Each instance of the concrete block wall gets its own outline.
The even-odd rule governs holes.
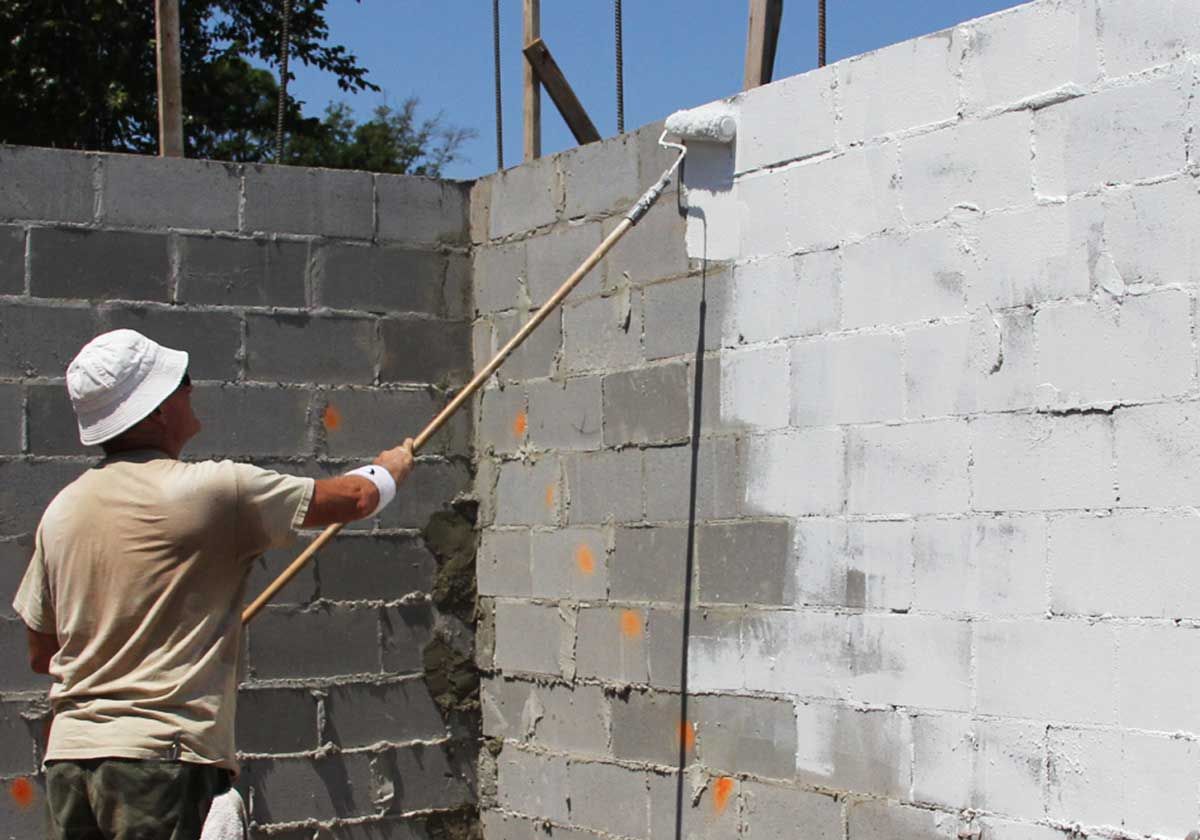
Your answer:
[[[0,753],[0,837],[41,836],[40,762],[47,682],[27,670],[23,626],[8,607],[29,557],[31,535],[43,507],[64,484],[96,460],[79,444],[63,381],[66,363],[84,342],[103,330],[129,326],[190,353],[194,405],[205,426],[184,457],[232,457],[307,476],[339,473],[420,430],[468,372],[471,299],[467,185],[416,178],[5,147],[0,149],[0,638],[0,725],[8,736]],[[449,503],[471,489],[470,418],[464,413],[430,443],[414,479],[380,518],[349,527],[249,626],[239,703],[238,741],[256,836],[423,838],[467,829],[475,822],[473,769],[478,715],[469,666],[473,642],[472,507]],[[260,592],[306,543],[301,541],[256,563],[247,585],[247,600]]]
[[[488,839],[677,838],[1180,838],[1200,825],[1200,718],[1194,697],[1200,616],[1191,593],[1200,451],[1196,334],[1200,193],[1195,141],[1200,22],[1189,3],[1124,0],[1043,0],[758,89],[735,99],[741,126],[735,149],[693,148],[678,215],[671,195],[585,284],[482,396],[475,428],[483,531],[478,564],[483,622],[484,827]],[[472,197],[477,363],[567,274],[664,164],[654,128],[479,181]]]

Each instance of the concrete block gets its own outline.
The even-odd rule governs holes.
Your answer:
[[[427,547],[418,538],[396,535],[346,536],[328,544],[314,560],[318,571],[319,597],[330,600],[346,602],[372,600],[394,601],[412,593],[430,591],[438,566]]]
[[[525,239],[516,242],[499,245],[480,245],[472,251],[472,283],[477,311],[485,313],[509,309],[519,305],[522,299],[522,290],[527,272],[527,253]]]
[[[903,614],[868,613],[850,618],[849,659],[852,676],[852,696],[887,705],[966,711],[972,707],[972,625],[968,622],[937,617],[911,616]]]
[[[648,778],[650,797],[650,840],[668,840],[675,837],[686,837],[695,840],[716,840],[737,836],[741,829],[740,825],[743,808],[741,793],[743,782],[735,777],[725,776],[716,777],[697,767],[690,769],[683,782],[682,810],[680,806],[678,771],[649,773]]]
[[[555,372],[563,346],[563,315],[561,310],[550,314],[503,363],[498,372],[499,376],[506,381],[522,380],[548,376]],[[476,366],[480,369],[489,362],[498,351],[508,343],[529,320],[529,313],[522,312],[495,316],[493,341],[485,357],[477,357]]]
[[[529,422],[528,400],[525,388],[512,385],[504,388],[488,388],[482,392],[478,410],[475,431],[475,444],[478,449],[499,454],[512,454],[525,445]]]
[[[1197,403],[1188,402],[1174,404],[1117,409],[1114,415],[1117,473],[1117,482],[1120,489],[1118,500],[1124,506],[1167,506],[1186,505],[1200,487],[1200,430],[1197,426]]]
[[[678,766],[681,746],[685,746],[688,763],[695,760],[695,727],[692,721],[681,721],[681,698],[677,695],[638,691],[631,691],[612,698],[612,752],[616,758],[628,761],[646,762],[666,766]]]
[[[357,823],[349,823],[335,826],[333,836],[338,840],[419,840],[425,831],[426,823],[418,817],[412,818],[403,817],[399,819],[373,819]],[[286,840],[309,840],[307,833],[302,833],[294,838],[287,834],[273,832],[273,836]]]
[[[80,441],[78,426],[66,388],[63,384],[27,386],[25,429],[29,452],[35,455],[90,455],[97,451],[84,446]],[[19,441],[21,432],[20,416],[21,404],[18,396],[16,433]]]
[[[22,620],[0,619],[0,666],[0,691],[9,692],[48,690],[51,682],[49,677],[32,672],[29,667],[29,655],[27,639],[27,629]]]
[[[1097,3],[1074,1],[1061,4],[1042,4],[1026,9],[993,15],[967,25],[962,70],[966,108],[972,111],[1019,103],[1045,96],[1068,87],[1089,87],[1099,76]]]
[[[688,629],[688,684],[690,690],[699,692],[736,691],[746,687],[744,662],[742,658],[742,639],[745,622],[742,608],[708,608],[692,612]],[[682,665],[681,652],[684,640],[682,611],[675,609],[650,609],[648,618],[651,685],[661,688],[677,689],[681,687]]]
[[[691,446],[645,449],[644,491],[647,520],[654,522],[677,522],[689,520],[691,490],[694,482],[696,494],[696,517],[700,519],[731,518],[741,513],[744,490],[741,483],[743,453],[739,452],[735,438],[706,438],[700,441],[696,467],[693,471],[693,451]]]
[[[741,784],[743,803],[743,837],[753,840],[786,840],[794,836],[797,825],[802,825],[806,834],[812,840],[843,840],[842,804],[834,797],[801,790],[767,785],[745,780]]]
[[[568,373],[629,367],[638,363],[642,357],[641,339],[643,329],[641,295],[626,291],[607,298],[601,297],[566,306],[563,311],[563,364]]]
[[[359,246],[328,243],[316,250],[312,271],[316,304],[339,309],[354,309],[385,313],[413,312],[431,315],[446,315],[445,292],[448,267],[447,257],[439,253],[388,247]]]
[[[729,524],[700,525],[697,536],[697,598],[700,603],[733,603],[779,605],[790,603],[794,592],[794,565],[791,558],[791,525],[784,522],[758,522],[751,521]],[[745,560],[753,557],[756,571],[746,575]]]
[[[25,778],[29,785],[31,800],[27,806],[20,805],[11,799],[0,806],[0,818],[4,823],[6,833],[13,838],[36,837],[46,836],[51,829],[49,818],[49,808],[45,805],[46,799],[44,775],[31,775]]]
[[[695,699],[696,737],[700,758],[705,766],[729,773],[748,773],[761,777],[787,779],[794,775],[796,763],[797,732],[794,704],[789,700],[704,695]]]
[[[562,187],[556,158],[545,157],[524,165],[499,172],[489,178],[491,192],[489,228],[490,238],[496,239],[527,232],[555,222],[562,202]]]
[[[686,238],[687,232],[687,217],[668,193],[616,244],[603,261],[606,281],[610,287],[620,287],[625,283],[642,286],[664,279],[686,275],[690,268]],[[622,216],[612,216],[604,223],[604,236],[611,233],[620,222]]]
[[[907,800],[911,783],[911,760],[912,738],[910,717],[895,711],[859,710],[844,706],[798,703],[796,707],[797,736],[796,777],[802,784],[845,790],[855,793]],[[895,837],[886,831],[876,834],[850,835],[854,837]]]
[[[212,380],[231,381],[237,379],[241,368],[241,319],[236,313],[224,311],[181,310],[175,307],[163,307],[103,305],[97,308],[98,321],[97,329],[104,331],[123,328],[133,329],[166,346],[186,350],[189,354],[188,371],[193,380]]]
[[[35,297],[82,299],[117,299],[151,301],[167,301],[169,276],[169,239],[166,235],[102,231],[69,230],[50,228],[33,228],[30,232],[30,290]]]
[[[1186,176],[1163,183],[1110,191],[1103,195],[1103,250],[1097,262],[1108,260],[1122,283],[1164,285],[1178,283],[1193,285],[1200,283],[1200,233],[1185,220],[1200,207],[1200,185],[1194,177]]]
[[[239,691],[236,721],[236,742],[239,753],[264,754],[296,753],[314,750],[318,745],[318,715],[317,698],[311,690],[303,688],[269,688],[265,689],[243,689]]]
[[[216,386],[198,385],[193,387],[192,400],[195,413],[202,423],[202,429],[188,449],[192,455],[225,456],[267,455],[286,456],[311,452],[313,448],[309,426],[311,412],[310,395],[307,391],[277,388],[251,388],[228,385]]]
[[[995,415],[973,418],[970,424],[971,449],[973,456],[971,467],[972,504],[975,510],[1006,511],[1029,511],[1111,506],[1115,502],[1113,423],[1104,415],[1055,416],[1037,415]]]
[[[482,532],[476,563],[479,592],[486,595],[507,596],[530,596],[532,592],[531,561],[531,536],[528,530],[502,531],[489,529]]]
[[[278,578],[297,556],[302,547],[299,542],[292,540],[297,544],[290,544],[282,548],[272,550],[254,560],[251,564],[243,597],[244,605],[248,604]],[[305,565],[271,600],[271,604],[284,605],[309,606],[318,596],[318,576],[316,570],[316,561]]]
[[[601,445],[602,397],[601,377],[569,378],[560,382],[551,380],[531,382],[529,386],[528,440],[535,448],[559,450],[595,449]]]
[[[609,733],[609,699],[599,687],[580,685],[570,688],[554,685],[540,685],[509,680],[491,679],[484,682],[480,703],[484,713],[484,732],[491,737],[526,741],[548,749],[593,755],[608,755]]]
[[[325,607],[304,611],[287,608],[269,607],[257,616],[249,632],[248,665],[253,679],[317,677],[358,674],[375,674],[380,672],[379,635],[379,610],[375,608]],[[295,655],[297,648],[305,651],[304,657],[299,661]]]
[[[1187,100],[1193,84],[1190,72],[1107,90],[1045,108],[1035,115],[1036,148],[1035,175],[1038,194],[1050,196],[1072,195],[1107,184],[1124,183],[1182,172],[1186,165]]]
[[[95,201],[93,184],[96,156],[79,152],[14,146],[4,146],[0,151],[0,217],[10,219],[89,223],[93,221]],[[57,185],[52,189],[47,189],[48,184]]]
[[[577,634],[575,651],[577,676],[590,677],[612,682],[646,684],[649,680],[647,638],[647,614],[645,610],[604,606],[584,606],[579,611],[576,624]]]
[[[748,426],[757,430],[779,429],[788,425],[792,388],[789,372],[791,354],[786,346],[775,345],[766,347],[723,352],[720,358],[719,369],[719,423],[721,427]]]
[[[895,420],[902,416],[904,400],[901,346],[900,338],[891,334],[856,334],[843,338],[819,338],[794,344],[791,354],[792,403],[791,419],[792,425],[807,426],[837,425]]]
[[[848,837],[857,840],[886,837],[890,840],[951,840],[960,836],[960,819],[958,815],[923,809],[886,801],[866,800],[847,804]]]
[[[1200,27],[1187,13],[1190,8],[1185,0],[1166,0],[1143,8],[1116,2],[1101,3],[1098,17],[1101,23],[1100,38],[1107,74],[1114,77],[1136,72],[1142,69],[1174,61],[1200,48]]]
[[[955,715],[914,715],[910,720],[913,742],[912,773],[912,800],[955,809],[966,808],[971,801],[974,782],[972,770],[975,763],[976,744],[971,724],[967,718]]]
[[[704,279],[692,277],[646,286],[643,293],[644,309],[644,339],[646,360],[653,360],[696,353],[699,339],[702,315],[704,331],[704,350],[714,350],[721,346],[723,331],[729,305],[731,272],[721,269]],[[704,309],[700,309],[703,297]]]
[[[380,353],[376,339],[377,323],[375,319],[276,313],[267,315],[246,314],[246,379],[262,382],[297,382],[327,384],[373,384]]]
[[[585,600],[603,599],[607,596],[609,581],[607,535],[599,529],[571,528],[549,532],[533,531],[531,544],[532,558],[532,596],[541,598]]]
[[[306,819],[330,819],[367,815],[374,812],[373,789],[369,754],[361,753],[356,755],[332,755],[317,759],[306,758],[264,759],[247,762],[243,770],[246,778],[238,783],[251,789],[252,819],[257,824],[296,821]]]
[[[917,610],[946,614],[1009,616],[1043,616],[1047,610],[1047,524],[1038,516],[1011,517],[943,520],[920,520],[914,524],[913,553],[915,563],[913,605]]]
[[[411,175],[375,174],[375,185],[379,239],[414,244],[464,244],[468,242],[468,196],[471,185],[465,182],[456,182]]]
[[[975,624],[977,699],[978,712],[984,714],[1081,723],[1113,723],[1116,709],[1116,660],[1115,637],[1112,627],[1065,620],[1025,620],[1012,621],[983,621]],[[1014,650],[1022,650],[1022,656],[1012,656]]]
[[[1033,118],[1029,112],[1018,111],[979,121],[965,122],[903,141],[901,145],[901,165],[904,176],[903,190],[904,214],[915,225],[944,219],[960,206],[986,211],[998,208],[1029,205],[1033,198],[1033,154],[1031,133]]]
[[[368,461],[384,450],[395,446],[406,437],[415,436],[441,409],[445,400],[429,390],[339,390],[325,391],[325,403],[320,413],[327,453],[334,458],[360,457]],[[422,449],[423,453],[462,453],[466,451],[470,438],[470,414],[461,411],[447,421]]]
[[[552,525],[557,523],[564,504],[562,482],[558,460],[553,457],[545,457],[537,461],[529,462],[505,462],[500,465],[499,479],[496,488],[496,514],[495,521],[497,525]]]
[[[834,102],[835,70],[820,69],[746,91],[739,100],[739,129],[736,147],[736,172],[740,174],[748,171],[817,155],[834,149],[837,142],[835,131],[836,119]]]
[[[33,534],[28,534],[22,537],[0,540],[0,591],[15,594],[24,575],[33,553]],[[12,608],[10,598],[0,599],[0,618],[15,619],[19,617]]]
[[[572,525],[601,523],[609,521],[624,522],[639,521],[642,517],[641,494],[635,491],[642,485],[642,455],[636,448],[627,450],[572,454],[564,459],[569,500],[567,521]]]
[[[542,235],[525,240],[527,290],[531,304],[541,305],[552,296],[600,244],[603,237],[602,225],[599,221],[585,222],[557,226]],[[598,293],[604,285],[604,271],[601,265],[592,269],[571,292],[571,297],[576,300]],[[509,302],[505,308],[517,305],[514,297]]]
[[[75,460],[67,461],[61,460],[30,462],[32,461],[0,461],[0,535],[18,535],[34,532],[46,506],[60,490],[91,466],[90,462]]]
[[[847,328],[899,324],[951,317],[965,312],[965,288],[969,262],[965,242],[954,228],[937,228],[903,235],[891,235],[867,240],[841,248],[841,273],[842,323]]]
[[[0,760],[0,773],[7,777],[16,776],[33,775],[38,772],[38,754],[41,748],[38,742],[42,726],[50,720],[25,720],[22,715],[34,713],[33,704],[17,701],[0,703],[0,730],[5,738],[6,747],[4,756]],[[5,820],[6,830],[9,823]]]
[[[1080,404],[1148,401],[1181,394],[1194,387],[1195,363],[1191,349],[1191,297],[1184,291],[1166,291],[1156,294],[1132,297],[1111,305],[1081,302],[1041,308],[1034,319],[1038,356],[1039,392],[1054,407]]]
[[[25,275],[26,233],[24,228],[16,226],[0,226],[0,295],[22,295],[25,289]]]
[[[126,227],[189,229],[233,231],[237,229],[242,169],[238,164],[145,155],[108,154],[101,157],[99,219],[102,224]]]
[[[1120,725],[1124,728],[1196,734],[1200,727],[1189,691],[1172,690],[1173,675],[1194,673],[1190,670],[1200,661],[1200,635],[1191,626],[1155,625],[1128,625],[1116,630],[1118,702],[1117,714]]]
[[[559,156],[558,163],[562,174],[565,197],[564,214],[567,218],[576,218],[588,214],[623,211],[637,199],[643,188],[638,179],[638,145],[636,136],[624,134],[598,142],[575,147]]]
[[[837,251],[826,251],[787,257],[771,257],[734,267],[732,301],[722,327],[722,339],[725,344],[755,343],[816,334],[836,330],[839,323],[841,266]]]
[[[389,674],[422,673],[424,669],[423,651],[434,632],[434,610],[430,604],[417,602],[386,607],[379,611],[381,630],[380,639],[382,671]]]
[[[609,581],[610,597],[617,600],[643,600],[682,603],[685,591],[688,532],[685,527],[660,526],[652,528],[636,528],[620,527],[615,529],[614,551],[610,560]]]
[[[398,489],[396,500],[379,515],[378,522],[380,528],[424,528],[434,513],[446,509],[450,502],[461,495],[470,494],[474,488],[470,467],[461,460],[449,461],[433,461],[422,459],[417,466],[418,478],[404,484]],[[346,470],[357,464],[346,464],[342,470]]]
[[[803,605],[821,605],[906,611],[912,606],[913,572],[912,522],[853,522],[805,517],[795,522],[792,552],[796,558],[796,603]]]
[[[445,735],[445,726],[423,679],[411,679],[401,682],[377,684],[373,683],[339,684],[328,688],[323,699],[325,713],[322,743],[332,742],[343,748],[365,747],[383,741],[394,744],[412,740],[431,740]]]
[[[572,629],[565,620],[558,607],[499,600],[495,602],[495,625],[496,631],[495,666],[503,672],[521,672],[560,675],[562,671],[561,657],[565,644],[568,651],[573,640]]]
[[[381,382],[415,382],[445,385],[465,382],[471,377],[470,325],[465,322],[422,318],[388,318],[380,321],[380,336],[382,344],[382,355],[379,374]]]
[[[242,229],[246,232],[272,232],[354,239],[370,239],[374,234],[374,176],[366,172],[275,166],[257,164],[244,167],[244,200]]]
[[[1063,833],[1058,829],[1029,823],[990,817],[977,817],[975,823],[989,840],[1061,840]]]
[[[606,796],[589,796],[573,797],[571,801],[571,822],[578,826],[627,837],[642,837],[648,834],[650,812],[647,774],[643,771],[630,769],[610,764],[575,761],[567,767],[570,791],[606,791]],[[612,807],[613,802],[620,802],[623,807]]]
[[[603,378],[603,423],[605,445],[616,446],[633,443],[659,443],[680,442],[688,438],[691,422],[691,404],[688,398],[688,368],[682,362],[608,375]]]
[[[310,251],[310,244],[267,239],[229,239],[182,235],[178,240],[179,272],[176,297],[180,302],[205,304],[301,307],[306,305],[306,288]]]
[[[995,309],[1032,305],[1043,301],[1086,296],[1091,289],[1094,264],[1088,253],[1098,247],[1101,228],[1099,209],[1095,201],[1084,199],[1065,204],[1043,205],[1011,213],[989,214],[967,229],[977,256],[977,264],[968,270],[967,296],[970,307],[986,306]]]
[[[966,509],[970,499],[968,476],[969,452],[969,431],[966,423],[955,419],[900,426],[856,428],[850,431],[847,442],[848,474],[847,509],[853,513],[922,513],[955,512]],[[978,444],[974,451],[979,458]]]
[[[958,77],[961,60],[963,33],[958,30],[945,30],[938,33],[886,47],[839,66],[838,88],[841,110],[840,141],[850,144],[901,130],[955,119],[959,105]]]
[[[1194,572],[1185,548],[1200,530],[1200,517],[1190,513],[1127,512],[1104,516],[1077,514],[1051,520],[1049,527],[1050,593],[1051,609],[1055,614],[1110,615],[1179,619],[1200,612],[1184,597]]]

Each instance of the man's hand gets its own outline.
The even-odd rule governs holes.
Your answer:
[[[401,446],[381,452],[373,463],[387,469],[395,481],[397,485],[401,484],[412,471],[414,464],[412,449],[414,442],[412,438],[407,438]]]

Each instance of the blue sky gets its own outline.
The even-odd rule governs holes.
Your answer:
[[[491,2],[484,0],[443,0],[439,4],[412,0],[331,0],[327,13],[331,39],[354,52],[383,92],[347,96],[327,75],[300,65],[292,90],[305,104],[305,113],[320,114],[330,100],[346,101],[364,119],[378,103],[398,104],[412,94],[420,98],[420,115],[442,113],[447,124],[475,129],[478,136],[463,147],[463,157],[443,173],[450,178],[473,178],[496,170]],[[736,93],[742,82],[748,6],[746,0],[623,0],[625,127],[629,130],[679,110]],[[613,0],[541,0],[542,35],[603,137],[616,134]],[[1011,0],[828,0],[827,57],[832,62],[1019,4]],[[522,0],[501,0],[502,75],[505,167],[520,164],[522,155]],[[786,0],[775,66],[776,80],[806,71],[816,66],[816,0]],[[553,105],[543,97],[543,152],[549,154],[576,145]]]

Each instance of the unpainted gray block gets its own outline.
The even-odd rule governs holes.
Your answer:
[[[146,155],[107,154],[101,157],[101,188],[100,219],[102,223],[129,227],[203,229],[231,231],[237,229],[241,182],[241,168],[238,164]]]
[[[805,836],[814,840],[843,840],[842,805],[836,798],[807,791],[743,781],[741,785],[742,789],[744,836],[756,840],[778,840],[794,833],[798,825],[804,826]]]
[[[542,685],[516,680],[492,678],[484,681],[481,703],[484,717],[484,731],[489,737],[528,742],[553,750],[590,755],[607,755],[609,738],[609,701],[603,690],[595,686],[577,685],[572,688],[556,685]]]
[[[202,425],[201,431],[189,447],[189,453],[194,456],[294,455],[312,453],[313,447],[309,428],[311,412],[310,392],[304,390],[223,385],[219,386],[194,385],[192,395],[193,408]]]
[[[853,840],[887,837],[891,840],[951,840],[960,836],[958,815],[906,806],[894,802],[866,800],[848,803],[848,839]]]
[[[578,377],[560,381],[552,380],[532,382],[528,385],[529,401],[528,428],[529,441],[535,448],[556,450],[595,449],[601,445],[601,422],[602,400],[601,377]]]
[[[603,371],[632,366],[641,360],[642,310],[640,294],[629,290],[609,297],[598,297],[565,307],[563,311],[563,365],[568,372]]]
[[[433,315],[445,314],[444,290],[447,274],[447,257],[433,252],[363,245],[349,245],[330,243],[324,245],[317,251],[313,267],[316,300],[320,305],[343,309],[356,309],[377,312],[415,312]]]
[[[650,670],[650,684],[657,688],[678,689],[681,685],[683,640],[683,613],[681,609],[656,607],[648,610],[648,654]],[[743,609],[708,607],[692,611],[688,631],[688,647],[693,661],[702,656],[710,656],[731,649],[738,650],[743,629]],[[741,664],[724,662],[725,671],[719,677],[719,685],[707,683],[693,674],[690,686],[692,691],[727,690],[730,685],[740,686],[742,681],[739,671]]]
[[[600,244],[603,237],[602,225],[598,221],[557,227],[544,234],[524,241],[527,252],[527,290],[532,303],[539,306],[550,298]],[[603,266],[599,265],[593,268],[570,292],[575,300],[600,292],[604,277]]]
[[[605,763],[574,761],[567,768],[571,791],[604,791],[607,795],[577,796],[571,798],[571,822],[578,826],[627,837],[646,837],[649,830],[649,796],[646,772]],[[614,807],[612,803],[621,803],[620,807]]]
[[[561,185],[556,158],[542,157],[523,166],[503,171],[487,179],[491,190],[489,236],[494,239],[529,231],[555,221],[561,200]]]
[[[394,743],[418,739],[431,740],[445,735],[445,726],[423,680],[411,679],[402,682],[381,684],[369,683],[348,683],[330,687],[325,694],[325,727],[322,733],[322,743],[331,742],[345,748],[364,747],[382,741]]]
[[[700,601],[707,603],[735,603],[781,605],[788,603],[793,589],[793,564],[791,560],[791,526],[785,522],[751,522],[699,526],[697,538],[697,593]]]
[[[96,157],[78,152],[25,147],[0,146],[0,218],[62,222],[92,222],[94,213],[93,169]]]
[[[24,228],[15,226],[0,226],[0,295],[22,295],[25,287],[25,266],[26,234]]]
[[[302,544],[298,543],[274,550],[258,558],[252,563],[247,580],[245,596],[245,603],[249,603],[267,588],[290,564],[302,549]],[[317,596],[316,561],[305,565],[271,600],[272,604],[304,606],[310,604]],[[342,540],[336,540],[331,544],[339,545]]]
[[[33,536],[29,534],[21,537],[0,540],[0,591],[15,594],[24,575],[33,552]],[[0,600],[0,618],[14,619],[18,617],[11,605],[11,596]]]
[[[532,553],[531,574],[533,596],[557,599],[604,599],[608,590],[608,555],[606,534],[597,529],[572,528],[547,532],[533,531],[531,549]]]
[[[604,410],[604,442],[610,446],[632,443],[652,443],[677,442],[688,438],[691,420],[691,402],[688,398],[689,386],[687,365],[678,363],[607,375],[603,380]]]
[[[0,454],[14,454],[22,452],[25,420],[25,395],[20,385],[3,383],[0,387]]]
[[[695,699],[690,711],[696,722],[697,747],[701,761],[706,767],[730,774],[747,773],[762,777],[790,779],[795,773],[797,738],[795,713],[791,700],[703,695]]]
[[[5,808],[4,831],[12,837],[28,838],[49,836],[51,829],[49,818],[49,809],[40,804],[25,808]],[[38,774],[27,777],[34,790],[34,802],[46,803],[46,796],[44,775]]]
[[[416,466],[416,474],[411,481],[404,482],[398,489],[395,501],[382,512],[378,518],[379,528],[424,528],[433,514],[448,507],[453,500],[462,494],[469,493],[472,488],[472,477],[470,467],[461,460],[450,461],[421,459]]]
[[[49,298],[86,299],[118,299],[148,301],[167,301],[170,269],[167,236],[161,234],[33,228],[30,232],[30,289],[33,296]]]
[[[499,525],[550,525],[558,522],[563,503],[562,484],[558,459],[553,457],[545,457],[535,462],[505,462],[500,465],[495,501],[496,509],[495,522]]]
[[[488,388],[482,392],[477,413],[476,436],[476,446],[481,450],[503,454],[517,451],[525,442],[528,423],[527,400],[524,388],[514,385],[504,388]]]
[[[379,353],[376,338],[376,320],[368,318],[275,314],[269,315],[247,314],[246,319],[246,377],[252,381],[333,384],[372,384],[375,378],[375,368]]]
[[[470,374],[470,325],[464,322],[426,319],[384,319],[380,325],[382,351],[380,382],[412,382],[450,384],[466,381]]]
[[[704,350],[714,350],[721,346],[722,330],[729,304],[731,272],[726,268],[719,268],[704,278],[693,276],[647,286],[644,291],[645,355],[648,360],[695,354],[700,336],[701,319],[703,314]]]
[[[418,537],[379,534],[367,536],[343,536],[327,545],[315,559],[319,577],[319,597],[335,601],[396,600],[415,592],[427,592],[432,588],[436,567],[434,557]]]
[[[422,652],[432,635],[434,620],[434,611],[432,605],[426,602],[390,606],[380,611],[382,631],[382,672],[393,674],[418,673],[423,670]]]
[[[320,413],[328,455],[337,458],[359,457],[369,461],[382,451],[398,445],[407,437],[415,437],[438,412],[445,400],[428,390],[340,390],[324,391],[324,405]],[[422,452],[426,454],[464,452],[468,446],[470,414],[462,410],[454,416],[431,438]]]
[[[692,481],[696,483],[696,518],[701,519],[733,518],[742,512],[743,494],[740,489],[743,457],[739,454],[737,440],[731,437],[701,439],[695,471],[692,464],[693,453],[691,445],[646,449],[645,454],[645,488],[646,520],[660,522],[686,522],[690,516],[690,498]]]
[[[606,256],[603,267],[609,286],[618,286],[625,280],[639,286],[663,279],[688,274],[689,263],[686,245],[686,216],[669,194],[663,197],[646,215]],[[612,216],[605,223],[603,233],[607,236],[619,223],[623,216]]]
[[[521,380],[549,376],[554,372],[563,346],[563,324],[561,311],[554,311],[533,332],[503,363],[497,374],[506,381]],[[482,368],[529,320],[528,314],[508,313],[494,317],[494,343],[489,347],[485,358],[477,358],[477,367]]]
[[[25,720],[21,714],[31,712],[31,704],[20,701],[8,701],[0,703],[0,735],[4,738],[5,748],[0,758],[0,773],[5,776],[24,775],[33,775],[38,773],[38,746],[34,737],[44,725],[42,720]],[[18,810],[10,807],[5,809],[5,822],[8,827],[11,811]]]
[[[80,441],[77,421],[65,386],[61,384],[49,385],[31,385],[27,387],[27,434],[30,453],[36,455],[89,455],[98,454],[98,450],[84,446]]]
[[[249,632],[248,664],[252,678],[263,679],[316,677],[376,673],[380,672],[379,629],[379,609],[351,607],[320,607],[309,611],[269,607],[257,616]],[[296,657],[295,650],[304,650],[304,657]]]
[[[562,670],[560,659],[564,638],[571,630],[557,607],[499,600],[495,604],[495,665],[499,670],[559,675]]]
[[[415,244],[465,244],[468,240],[468,196],[471,184],[464,182],[457,182],[410,175],[375,174],[375,186],[378,209],[378,239]]]
[[[293,242],[268,238],[240,239],[193,236],[183,236],[178,239],[179,272],[176,296],[180,302],[201,304],[300,307],[306,306],[306,287],[311,245],[305,242]]]
[[[240,753],[293,753],[314,750],[318,745],[317,700],[308,688],[270,688],[266,689],[243,689],[239,692],[236,725],[236,742]]]
[[[239,780],[239,785],[251,789],[251,820],[260,825],[309,819],[330,819],[372,815],[375,811],[373,799],[376,792],[371,765],[372,755],[367,753],[331,755],[319,758],[258,759],[247,762],[243,768],[244,778]]]
[[[370,173],[260,165],[250,165],[244,169],[245,188],[243,230],[247,232],[271,232],[314,235],[352,239],[370,239],[374,232],[374,200],[373,177]]]
[[[576,147],[562,154],[558,161],[563,175],[565,199],[564,214],[567,218],[576,218],[584,215],[627,210],[650,183],[640,184],[638,176],[638,142],[635,136],[625,134]]]
[[[642,478],[642,453],[634,448],[624,450],[574,454],[565,458],[566,478],[570,501],[568,521],[572,525],[601,523],[609,521],[624,522],[636,521],[642,519],[642,505],[640,489]]]
[[[531,536],[528,530],[488,530],[483,531],[476,561],[478,591],[482,594],[501,596],[529,596],[532,591],[531,564]]]
[[[507,745],[497,758],[498,800],[500,807],[539,818],[565,822],[569,820],[569,807],[570,791],[575,790],[568,782],[568,763],[565,758],[529,752]]]
[[[646,623],[647,615],[645,610],[602,606],[588,606],[580,609],[577,619],[576,668],[578,676],[592,677],[613,682],[646,684],[649,678]]]
[[[644,600],[682,603],[686,582],[686,563],[688,532],[685,526],[659,526],[651,528],[616,528],[614,553],[611,559],[610,580],[610,597],[620,600]]]
[[[637,690],[612,698],[612,749],[614,758],[676,767],[680,757],[681,736],[687,747],[686,757],[689,762],[695,758],[694,728],[681,721],[681,699],[679,695]]]
[[[499,245],[480,245],[473,250],[473,283],[476,306],[479,312],[491,312],[513,308],[519,305],[521,284],[527,269],[525,239],[516,242]]]
[[[833,706],[800,703],[797,707],[797,729],[800,741],[796,757],[796,777],[801,783],[896,799],[908,798],[911,785],[912,738],[910,720],[905,714],[889,710],[864,711],[841,705]],[[857,837],[893,837],[890,831]]]
[[[233,312],[182,310],[176,308],[105,305],[98,308],[98,329],[106,331],[123,328],[133,329],[160,343],[189,353],[189,373],[193,380],[214,380],[231,381],[237,379],[240,369],[241,319]]]
[[[48,690],[50,682],[48,677],[33,672],[29,667],[29,656],[27,636],[27,629],[23,621],[4,619],[0,621],[0,680],[0,691],[27,691]]]
[[[31,461],[0,461],[0,535],[11,536],[29,533],[34,531],[46,506],[60,490],[91,466],[90,462],[78,460]]]

